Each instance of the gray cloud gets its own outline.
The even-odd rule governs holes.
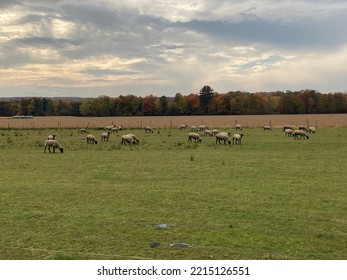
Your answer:
[[[0,5],[4,12],[0,16],[0,75],[7,78],[0,79],[0,94],[27,94],[29,87],[34,88],[29,92],[47,92],[51,94],[65,94],[83,95],[86,91],[98,95],[105,91],[116,95],[121,91],[142,95],[150,93],[173,94],[179,91],[186,93],[198,91],[201,86],[208,83],[219,92],[236,89],[253,90],[277,90],[268,82],[258,80],[283,75],[287,68],[293,69],[296,64],[298,71],[306,71],[308,64],[323,57],[326,71],[317,71],[317,75],[323,76],[332,71],[344,71],[343,63],[331,66],[328,61],[346,61],[347,44],[344,29],[347,23],[347,4],[343,1],[284,1],[266,0],[261,2],[253,0],[223,1],[164,1],[143,0],[139,1],[97,1],[85,0],[76,2],[70,1],[11,1],[3,0]],[[346,89],[345,80],[336,78],[330,89]],[[314,84],[318,80],[307,75],[307,84]],[[292,86],[306,88],[305,80]],[[41,88],[35,83],[35,79],[40,80]],[[253,88],[249,86],[258,84],[260,88]],[[21,80],[17,85],[10,81]],[[275,82],[276,88],[281,83]],[[85,90],[88,85],[92,90]]]

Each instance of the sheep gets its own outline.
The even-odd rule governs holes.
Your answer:
[[[139,143],[139,140],[137,136],[133,134],[126,134],[129,135],[133,138],[134,142],[135,145],[135,141],[137,143]]]
[[[195,126],[190,126],[190,130],[193,131],[198,131],[199,129]]]
[[[242,125],[239,124],[235,126],[235,130],[241,130],[242,132],[243,128]]]
[[[188,136],[188,142],[192,142],[192,140],[193,138],[195,142],[201,143],[202,140],[201,139],[199,134],[195,133],[191,132],[193,133],[189,133]]]
[[[103,130],[105,130],[109,131],[113,128],[117,126],[113,125],[111,126],[104,126]]]
[[[113,133],[119,134],[118,133],[119,128],[118,127],[114,127],[113,128],[112,127],[110,131],[113,135]]]
[[[308,132],[314,134],[316,132],[316,128],[314,127],[309,127],[308,130]]]
[[[107,141],[108,142],[109,141],[110,131],[108,131],[101,134],[101,141]]]
[[[244,134],[242,133],[238,134],[234,134],[232,137],[233,141],[232,142],[233,144],[237,144],[241,145],[242,136],[243,138]]]
[[[204,136],[213,136],[213,134],[211,130],[206,129],[204,132]]]
[[[221,132],[215,129],[213,129],[212,132],[213,136],[214,136],[217,134]]]
[[[83,128],[82,127],[79,131],[79,133],[84,134],[82,133],[88,134],[88,133],[87,129]]]
[[[179,127],[179,130],[185,130],[187,128],[187,124],[182,125],[184,124],[180,125]]]
[[[307,127],[303,125],[299,125],[298,128],[300,130],[304,130],[302,131],[308,132],[309,131]]]
[[[223,140],[225,145],[227,142],[230,146],[231,143],[228,133],[224,132],[219,132],[221,133],[216,134],[216,143],[217,145],[217,141],[220,145],[222,140]]]
[[[207,126],[203,124],[204,125],[201,125],[198,127],[199,131],[203,131],[209,128]]]
[[[94,136],[90,134],[86,136],[87,143],[90,144],[97,144],[97,140],[96,140],[95,136]]]
[[[145,129],[145,133],[153,133],[154,132],[153,128],[152,128],[148,126],[146,126]]]
[[[124,145],[127,144],[132,145],[130,144],[135,144],[135,140],[134,139],[131,135],[127,134],[125,135],[123,135],[122,138],[122,142],[120,142]]]
[[[292,137],[293,136],[294,130],[290,128],[286,128],[288,129],[285,129],[285,136],[290,137]]]
[[[263,127],[264,131],[272,130],[272,127],[268,125]]]
[[[309,138],[308,134],[305,131],[301,130],[294,130],[293,134],[294,138],[295,139],[299,139],[300,136],[300,139],[304,138],[305,139],[309,139]]]
[[[283,127],[283,131],[287,130],[285,129],[290,129],[295,130],[295,127],[291,125],[284,125]]]
[[[50,135],[47,137],[47,140],[55,140],[56,135],[54,134]]]
[[[51,153],[51,146],[53,149],[53,153],[55,153],[55,149],[58,148],[62,154],[63,152],[63,147],[55,140],[46,140],[44,144],[44,153],[46,153],[47,146],[48,148],[49,153]]]

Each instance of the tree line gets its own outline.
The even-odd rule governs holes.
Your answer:
[[[308,89],[297,91],[258,92],[254,93],[235,91],[231,91],[227,93],[217,93],[209,86],[205,86],[197,93],[192,93],[188,95],[184,95],[177,93],[172,97],[150,95],[143,97],[132,95],[121,95],[117,97],[101,96],[94,98],[39,98],[35,97],[29,98],[10,98],[0,100],[0,116],[28,115],[37,116],[154,116],[177,115],[239,115],[262,114],[294,114],[347,113],[347,93],[333,93],[323,94],[317,91]]]

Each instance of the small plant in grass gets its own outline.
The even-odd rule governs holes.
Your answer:
[[[190,157],[190,161],[194,161],[195,157],[196,156],[192,155]]]

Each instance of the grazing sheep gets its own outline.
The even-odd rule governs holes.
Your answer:
[[[264,131],[272,130],[272,127],[270,126],[265,126],[263,127]]]
[[[204,132],[204,136],[213,136],[213,134],[211,130],[206,129]]]
[[[116,126],[114,125],[110,126],[104,126],[103,130],[109,131]]]
[[[300,130],[304,130],[302,131],[308,132],[308,128],[307,127],[303,125],[299,125],[298,128]]]
[[[189,133],[188,136],[188,142],[192,142],[192,140],[193,138],[195,142],[201,143],[202,140],[201,139],[199,134],[195,133],[191,132],[193,133]]]
[[[56,135],[54,133],[53,135],[49,135],[47,139],[50,140],[55,140]]]
[[[242,132],[243,128],[242,125],[239,124],[235,126],[235,130],[241,130]]]
[[[153,133],[154,132],[153,128],[152,128],[148,126],[146,126],[145,129],[145,133]]]
[[[199,129],[195,126],[190,126],[190,130],[193,131],[199,131]]]
[[[290,128],[286,128],[288,129],[285,129],[285,136],[290,137],[292,137],[293,136],[294,130]]]
[[[187,128],[187,124],[182,125],[184,124],[180,125],[179,127],[179,130],[185,130]]]
[[[87,143],[90,144],[97,144],[97,140],[96,139],[93,135],[90,134],[86,136]]]
[[[217,134],[216,135],[216,145],[218,141],[219,144],[221,144],[221,141],[224,141],[224,144],[228,143],[230,146],[231,142],[229,136],[227,132],[221,132]]]
[[[118,133],[119,128],[118,127],[114,127],[113,128],[112,127],[110,131],[113,135],[113,133],[119,134]]]
[[[108,131],[101,134],[101,141],[107,141],[108,142],[109,141],[110,131]]]
[[[204,125],[201,125],[198,127],[199,131],[203,131],[209,128],[207,126],[203,124]]]
[[[137,143],[139,143],[139,140],[137,136],[133,134],[126,134],[129,135],[133,138],[134,142],[135,141],[134,144],[135,144],[135,142]]]
[[[123,135],[122,138],[122,142],[120,142],[124,145],[127,144],[132,145],[130,144],[135,144],[135,141],[131,135],[127,134],[125,135]]]
[[[82,133],[88,134],[88,133],[87,129],[83,128],[82,127],[79,131],[79,133],[84,134]]]
[[[242,136],[243,138],[244,134],[242,133],[238,134],[234,134],[232,137],[233,141],[232,142],[233,144],[237,144],[241,145]]]
[[[217,134],[221,132],[215,129],[213,129],[212,132],[213,136],[214,136]]]
[[[309,137],[307,133],[305,131],[301,130],[294,130],[293,135],[295,140],[296,139],[300,139],[304,138],[305,139],[309,139]]]
[[[46,140],[44,144],[44,153],[46,153],[47,146],[48,148],[49,153],[51,153],[51,148],[53,148],[53,153],[55,153],[55,149],[58,148],[62,154],[63,152],[63,147],[55,140]]]
[[[287,130],[285,129],[290,129],[295,130],[295,127],[291,125],[284,125],[283,127],[283,131]]]
[[[314,134],[316,132],[316,128],[314,127],[309,127],[308,130],[308,132]]]

